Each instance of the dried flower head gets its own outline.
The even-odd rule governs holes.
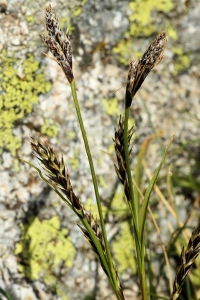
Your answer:
[[[49,35],[43,35],[43,38],[46,44],[48,45],[51,52],[54,56],[58,64],[60,65],[64,72],[69,82],[70,83],[71,83],[74,77],[73,78],[72,65],[72,52],[70,38],[68,31],[64,34],[60,27],[58,20],[55,14],[52,9],[51,5],[49,4],[46,8],[46,27],[48,34]]]
[[[53,149],[49,144],[47,141],[44,143],[32,139],[31,146],[37,158],[41,163],[47,173],[47,177],[51,179],[51,180],[63,193],[67,198],[67,199],[74,209],[78,213],[79,209],[83,215],[83,206],[80,200],[75,194],[72,187],[69,174],[66,169],[63,158],[62,156],[60,160],[57,155]]]
[[[170,300],[175,300],[179,298],[183,285],[188,274],[194,264],[196,259],[200,253],[200,226],[193,231],[189,241],[186,249],[183,248],[182,251],[181,256],[181,260],[177,270],[176,276],[174,281],[173,290]]]
[[[138,62],[135,60],[132,61],[129,66],[128,79],[126,90],[126,108],[130,107],[133,98],[136,93],[149,73],[155,66],[159,64],[162,59],[164,55],[163,55],[166,45],[167,41],[166,34],[165,32],[161,32],[157,38],[153,41]]]

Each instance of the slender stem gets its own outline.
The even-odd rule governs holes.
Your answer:
[[[132,178],[130,166],[130,162],[128,144],[128,121],[129,117],[130,107],[127,107],[125,111],[124,130],[124,147],[125,155],[126,169],[128,177],[128,182],[129,186],[131,206],[132,206],[134,217],[134,221],[136,229],[137,231],[139,227],[138,214],[139,216],[138,202],[137,204],[134,198],[134,194]]]
[[[133,224],[134,230],[135,239],[136,249],[137,254],[138,266],[139,270],[141,270],[141,260],[142,256],[140,255],[142,255],[141,250],[141,245],[139,237],[139,233],[136,228],[134,222],[134,220],[133,219]],[[131,216],[132,214],[133,218],[134,219],[134,216],[133,209],[131,205],[130,200],[128,203],[130,211],[131,211]]]
[[[129,206],[133,217],[135,235],[135,239],[137,258],[138,270],[140,281],[142,295],[142,299],[144,300],[148,300],[148,292],[147,288],[146,277],[144,261],[144,255],[145,249],[143,241],[140,240],[139,231],[139,203],[138,201],[139,197],[135,199],[134,194],[132,178],[130,164],[129,152],[128,143],[128,121],[129,117],[130,107],[129,107],[125,109],[124,134],[124,147],[125,155],[126,169],[128,180],[130,196]]]
[[[100,198],[98,188],[97,180],[95,172],[91,153],[86,133],[84,126],[80,109],[77,97],[75,80],[73,80],[70,85],[75,106],[78,119],[83,139],[85,145],[85,149],[87,154],[91,172],[94,188],[97,204],[99,215],[102,232],[102,234],[105,245],[108,262],[111,273],[113,284],[113,285],[117,291],[119,288],[117,280],[116,275],[112,261],[112,260],[108,243],[106,231],[105,226]]]
[[[144,243],[142,243],[142,252],[141,256],[142,256],[141,262],[141,266],[140,281],[142,294],[142,298],[143,300],[147,300],[149,299],[148,295],[147,282],[146,276],[145,263],[144,255],[145,250]]]
[[[101,246],[99,242],[97,237],[96,236],[85,218],[84,217],[81,221],[84,226],[87,230],[89,234],[90,235],[92,240],[96,247],[100,256],[105,269],[107,270],[105,271],[109,274],[108,278],[109,276],[109,281],[116,295],[118,300],[123,300],[123,298],[120,298],[118,291],[114,285],[112,280],[110,280],[110,278],[112,278],[111,272],[109,267],[108,262],[104,254]]]

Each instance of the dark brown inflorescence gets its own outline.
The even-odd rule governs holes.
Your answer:
[[[194,264],[197,257],[200,253],[200,227],[193,231],[191,237],[187,246],[186,250],[183,248],[181,255],[181,259],[176,275],[174,282],[172,295],[170,299],[171,300],[175,300],[179,298],[183,285],[188,274],[191,268]]]
[[[127,200],[130,201],[130,197],[128,181],[126,167],[125,159],[124,140],[124,120],[122,116],[120,116],[118,127],[115,131],[115,136],[113,139],[116,156],[117,159],[116,163],[114,162],[115,169],[118,177],[124,188],[124,190]],[[128,135],[128,139],[129,155],[131,151],[130,144],[131,138],[133,134],[134,130],[134,126],[129,130]]]
[[[59,160],[59,159],[51,146],[46,142],[44,143],[33,140],[32,139],[31,146],[37,158],[41,163],[47,173],[48,178],[50,178],[53,183],[62,191],[69,201],[69,202],[75,209],[76,210],[81,210],[83,214],[83,206],[80,201],[78,197],[76,196],[74,192],[71,184],[69,175],[66,169],[64,162],[63,157]]]
[[[126,99],[125,106],[126,108],[130,107],[133,98],[136,93],[139,89],[142,84],[149,73],[155,66],[159,64],[162,59],[164,55],[163,55],[166,45],[167,41],[166,34],[165,32],[161,32],[159,35],[150,45],[138,62],[135,58],[129,65],[128,80],[126,88]]]
[[[51,52],[54,56],[57,62],[61,67],[65,74],[69,82],[70,83],[71,83],[74,77],[73,78],[72,65],[72,50],[71,46],[70,37],[68,31],[64,34],[60,27],[58,20],[55,14],[52,9],[51,5],[49,4],[46,8],[46,27],[48,34],[49,35],[43,35],[43,38],[45,42],[48,46]]]
[[[37,141],[32,138],[31,146],[37,159],[39,160],[47,174],[46,175],[51,181],[51,183],[55,184],[63,193],[67,198],[65,202],[69,203],[74,212],[75,212],[81,221],[83,226],[78,225],[91,246],[93,250],[96,254],[106,275],[110,278],[110,275],[106,269],[104,262],[97,246],[89,232],[87,227],[84,226],[86,220],[97,239],[102,252],[107,262],[108,260],[104,243],[102,236],[100,225],[98,219],[93,216],[91,212],[86,212],[83,204],[79,198],[75,194],[72,187],[69,174],[66,170],[64,162],[63,157],[59,159],[57,155],[53,149],[48,142]],[[119,291],[121,299],[124,299],[123,292],[122,292],[117,272],[117,270],[115,270],[116,277],[118,281],[119,285]]]

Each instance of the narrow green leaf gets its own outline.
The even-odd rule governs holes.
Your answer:
[[[6,299],[10,300],[14,300],[13,299],[7,292],[0,288],[0,292],[4,297],[5,295]],[[1,298],[0,297],[0,299],[1,299]]]
[[[145,194],[142,206],[139,213],[139,233],[141,244],[143,244],[144,233],[144,229],[146,218],[147,210],[150,197],[152,191],[156,182],[158,175],[164,162],[170,146],[172,142],[173,138],[171,138],[165,150],[165,152],[161,162],[155,172],[151,180],[145,193]]]
[[[116,273],[113,266],[113,263],[111,255],[106,232],[105,225],[102,208],[101,201],[99,193],[96,175],[92,157],[86,133],[80,109],[76,91],[76,84],[74,78],[70,84],[71,89],[75,107],[80,127],[85,147],[86,153],[88,157],[88,160],[90,167],[92,178],[94,188],[96,199],[99,216],[102,232],[102,234],[106,250],[106,251],[108,262],[109,267],[112,280],[112,285],[116,294],[119,300],[120,299],[118,295],[119,285],[119,284],[116,277]]]
[[[142,175],[142,161],[146,151],[147,145],[146,147],[146,143],[143,143],[143,144],[140,149],[137,160],[137,163],[135,169],[135,181],[138,187],[140,187]],[[135,200],[138,204],[139,207],[139,192],[135,186],[134,188],[134,198]]]
[[[94,232],[89,223],[87,222],[86,218],[83,218],[81,221],[84,227],[85,227],[97,249],[97,251],[100,257],[104,267],[107,273],[111,283],[112,283],[112,277],[108,262],[105,254],[103,250],[100,242]]]

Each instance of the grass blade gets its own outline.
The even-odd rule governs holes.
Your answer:
[[[139,234],[141,243],[143,244],[144,234],[144,228],[145,224],[148,205],[151,193],[153,189],[159,173],[164,162],[170,146],[172,142],[173,138],[171,138],[165,150],[165,152],[161,162],[159,165],[152,178],[145,193],[145,194],[142,207],[141,208],[139,214]]]
[[[0,288],[0,294],[1,294],[5,297],[6,297],[7,300],[13,300],[13,298],[6,292],[4,292],[6,291]],[[1,299],[1,298],[0,297],[0,299]]]

